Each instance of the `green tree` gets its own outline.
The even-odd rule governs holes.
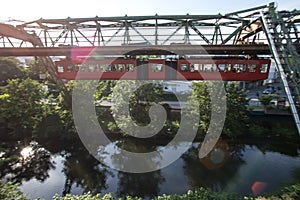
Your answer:
[[[248,112],[247,108],[248,100],[246,97],[246,91],[242,89],[239,89],[239,88],[238,84],[234,82],[235,83],[230,83],[226,88],[226,94],[227,108],[225,124],[223,130],[223,134],[224,134],[230,137],[233,137],[244,134],[244,132],[246,129],[249,122]]]
[[[260,102],[265,106],[269,105],[271,101],[271,100],[275,99],[279,99],[279,95],[277,94],[270,94],[268,95],[262,95],[261,99],[260,97]]]
[[[0,57],[0,70],[1,68],[0,75],[0,85],[6,85],[7,80],[11,79],[22,78],[23,78],[27,75],[23,67],[22,69],[21,62],[15,58],[11,57]]]
[[[46,115],[47,105],[41,102],[46,97],[46,93],[43,89],[41,84],[35,81],[28,78],[24,80],[18,79],[9,80],[7,85],[1,88],[0,95],[0,101],[1,105],[0,112],[0,118],[4,120],[8,126],[8,128],[12,128],[19,131],[33,130],[42,120]]]
[[[71,108],[65,103],[65,99],[66,97],[64,92],[60,91],[60,92],[57,98],[57,104],[55,108],[55,113],[59,118],[59,122],[62,126],[62,130],[63,132],[72,133],[76,132],[73,118]],[[66,85],[67,91],[71,94],[72,91],[75,83],[75,81],[69,81]]]
[[[37,58],[28,63],[28,71],[29,77],[35,80],[39,80],[40,79],[39,75],[42,74],[47,74],[47,71],[45,67],[44,66],[44,65],[40,59]]]
[[[242,134],[246,127],[245,125],[248,123],[248,112],[246,106],[248,102],[246,98],[246,94],[244,90],[240,90],[237,83],[229,83],[225,88],[226,92],[226,96],[219,98],[226,98],[227,105],[226,105],[226,118],[222,133],[224,135],[230,137],[234,137]],[[213,108],[216,113],[220,110],[220,106],[225,106],[225,105],[216,105],[212,108],[211,98],[209,88],[213,91],[216,92],[220,91],[217,84],[213,82],[194,82],[192,94],[187,103],[187,106],[190,108],[191,112],[195,112],[192,108],[198,105],[199,107],[200,120],[198,125],[199,127],[198,132],[202,135],[207,133],[210,124],[211,118],[211,112]],[[192,114],[197,114],[196,112]]]
[[[116,85],[116,81],[109,80],[107,81],[99,81],[98,84],[95,94],[95,98],[96,100],[111,99],[111,92],[112,88]]]
[[[0,182],[0,199],[11,200],[28,200],[29,198],[24,195],[18,188],[19,184],[8,183],[4,184],[5,183]]]
[[[208,82],[193,82],[193,89],[192,94],[188,100],[187,105],[189,110],[192,115],[199,115],[200,113],[200,119],[199,123],[195,126],[199,126],[198,130],[201,135],[206,133],[207,132],[211,116],[211,103],[209,92],[206,84],[211,84]],[[199,113],[196,113],[196,110],[192,108],[197,107],[195,106],[199,106]]]
[[[148,83],[136,81],[126,81],[122,80],[117,83],[112,90],[112,100],[115,102],[111,109],[113,113],[114,118],[118,117],[121,121],[117,125],[120,128],[124,130],[128,128],[130,124],[135,123],[140,126],[144,126],[150,123],[150,118],[148,113],[150,108],[153,103],[159,103],[162,99],[162,94],[163,90],[161,85],[149,81]],[[139,88],[133,91],[132,92],[132,88],[136,86]],[[127,107],[129,104],[129,116],[127,112]],[[109,126],[115,128],[116,124],[112,124]]]

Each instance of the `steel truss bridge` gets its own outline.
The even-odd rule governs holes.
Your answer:
[[[229,56],[233,55],[258,56],[268,56],[274,59],[278,73],[283,83],[299,133],[300,135],[300,122],[298,113],[300,106],[300,31],[300,11],[295,9],[291,11],[278,11],[273,2],[269,4],[225,14],[209,15],[164,15],[144,16],[103,17],[81,18],[51,19],[40,19],[28,22],[23,22],[15,20],[0,23],[0,56],[39,56],[49,73],[59,86],[64,90],[62,82],[55,77],[54,65],[50,56],[62,56],[71,57],[75,50],[79,55],[89,55],[92,51],[99,55],[154,55],[177,54],[181,56],[196,55],[214,55]]]

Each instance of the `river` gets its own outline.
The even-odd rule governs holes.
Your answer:
[[[55,194],[62,195],[69,193],[74,194],[81,194],[85,192],[100,193],[104,194],[110,192],[119,197],[130,195],[142,197],[148,199],[158,195],[167,194],[182,194],[191,189],[202,187],[208,187],[215,191],[235,193],[241,196],[251,194],[258,195],[275,191],[285,185],[300,181],[300,146],[297,142],[287,141],[280,139],[258,139],[233,141],[220,140],[211,154],[207,158],[199,159],[198,152],[201,145],[199,142],[194,142],[187,152],[174,162],[165,168],[152,172],[138,174],[119,172],[104,165],[88,153],[79,140],[68,141],[53,139],[36,141],[24,138],[23,140],[13,141],[2,141],[0,148],[0,163],[2,180],[8,180],[21,183],[20,188],[29,198],[38,198],[51,199]],[[114,143],[124,144],[132,148],[139,146],[138,142],[121,140]],[[153,144],[142,145],[148,147],[153,149]],[[179,149],[174,146],[174,151]]]

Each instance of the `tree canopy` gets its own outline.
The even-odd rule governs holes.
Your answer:
[[[15,129],[28,129],[30,130],[35,128],[45,115],[46,110],[42,101],[46,96],[46,94],[41,85],[36,81],[35,81],[28,78],[23,80],[19,79],[13,79],[7,81],[8,85],[1,87],[0,96],[0,101],[1,105],[0,110],[0,118],[6,121],[9,127]]]
[[[26,74],[24,69],[21,66],[21,62],[15,58],[11,57],[0,57],[0,70],[1,68],[0,75],[0,85],[6,85],[7,80],[12,79],[20,78],[24,78]]]

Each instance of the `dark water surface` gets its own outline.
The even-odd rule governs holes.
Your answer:
[[[288,142],[280,139],[272,140],[248,140],[236,142],[220,141],[210,155],[203,159],[199,159],[198,154],[200,143],[195,142],[189,150],[177,160],[166,168],[149,173],[135,174],[120,172],[111,169],[103,165],[89,154],[79,141],[66,142],[55,139],[37,142],[25,139],[21,141],[1,141],[0,152],[0,173],[2,180],[8,180],[21,183],[20,189],[31,198],[38,198],[51,199],[54,194],[64,195],[68,193],[79,194],[90,191],[94,193],[107,193],[111,192],[116,196],[133,195],[148,198],[163,194],[181,194],[198,187],[208,187],[215,191],[233,192],[241,195],[269,193],[287,184],[300,182],[300,146],[295,142]],[[118,141],[114,144],[125,144],[131,148],[139,145],[135,142],[127,141]]]

